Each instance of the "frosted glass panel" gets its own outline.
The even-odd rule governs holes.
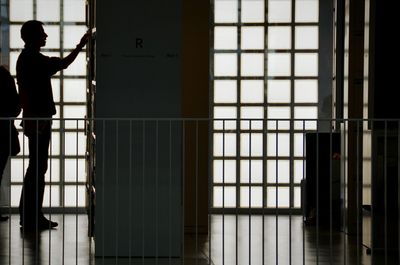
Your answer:
[[[28,139],[21,131],[18,136],[20,144],[21,152],[19,155],[24,155],[28,156],[29,154],[28,143]]]
[[[11,197],[11,207],[18,207],[19,205],[21,192],[22,190],[22,186],[20,185],[11,185],[11,191],[10,189]]]
[[[243,183],[262,183],[263,181],[263,161],[261,160],[241,160],[240,163],[240,182]]]
[[[242,80],[241,83],[241,103],[263,103],[264,101],[264,81],[262,80]]]
[[[213,175],[214,183],[235,183],[236,181],[236,161],[234,160],[214,160],[213,165]]]
[[[52,78],[51,81],[53,94],[53,98],[56,103],[60,102],[60,79],[56,78]]]
[[[300,133],[296,133],[295,135],[294,133],[294,156],[302,157],[304,155],[304,151],[302,150],[305,150],[304,141],[304,134]]]
[[[241,48],[244,49],[259,49],[263,50],[265,47],[264,42],[265,44],[264,27],[245,27],[247,26],[241,28]]]
[[[24,177],[25,172],[28,166],[28,159],[14,158],[12,158],[11,161],[11,181],[14,182],[22,182]]]
[[[232,133],[224,133],[226,134],[218,133],[214,133],[214,149],[213,147],[214,152],[214,156],[236,156],[236,134]]]
[[[290,103],[291,99],[291,94],[290,81],[288,80],[268,80],[268,88],[267,97],[268,103]]]
[[[298,53],[296,54],[295,55],[295,76],[317,76],[318,74],[318,54],[314,53]]]
[[[48,182],[59,182],[60,180],[60,160],[58,159],[51,159],[51,163],[48,164],[48,169],[45,175],[45,181]]]
[[[20,34],[21,25],[10,25],[10,30],[9,34],[10,40],[10,48],[14,49],[19,48],[23,48],[24,46],[24,41],[21,39]]]
[[[72,155],[74,156],[79,155],[83,155],[85,154],[86,146],[86,138],[83,132],[79,132],[78,135],[78,140],[77,137],[77,133],[73,132],[66,132],[65,135],[65,154],[68,155]]]
[[[294,183],[300,183],[302,179],[306,178],[305,177],[304,166],[304,161],[302,160],[294,160]]]
[[[304,119],[304,125],[306,130],[309,129],[316,129],[317,127],[317,123],[316,121],[312,121],[309,119],[317,119],[318,111],[317,107],[295,107],[294,112],[295,119]],[[295,121],[295,129],[303,129],[303,121]]]
[[[237,35],[238,37],[237,27],[218,26],[214,28],[214,49],[237,49]]]
[[[268,20],[270,23],[275,22],[291,22],[291,0],[268,0]]]
[[[215,80],[214,83],[214,103],[236,103],[237,101],[237,81],[233,80]]]
[[[281,183],[289,183],[290,179],[290,165],[289,160],[268,160],[267,163],[267,182],[270,183]],[[276,176],[278,176],[278,179],[276,179]]]
[[[45,48],[52,49],[59,49],[60,47],[60,27],[55,25],[44,25],[44,30],[48,36],[46,42]]]
[[[235,119],[237,118],[237,114],[236,107],[214,107],[214,119]],[[236,129],[236,121],[234,120],[215,120],[214,123],[214,129],[217,130],[221,130],[226,129],[224,130]]]
[[[240,136],[240,146],[241,148],[240,152],[241,156],[246,156],[246,157],[250,156],[250,152],[251,152],[251,156],[262,156],[263,154],[263,135],[260,133],[252,133],[250,137],[248,133],[242,133]]]
[[[294,99],[295,103],[318,103],[318,81],[316,80],[295,80],[295,95]]]
[[[64,21],[71,22],[85,22],[86,17],[85,16],[85,0],[65,0],[64,3]]]
[[[240,207],[249,207],[249,203],[251,203],[251,207],[259,208],[263,206],[263,196],[262,187],[251,187],[249,190],[249,187],[241,187],[240,190]]]
[[[262,130],[263,126],[264,111],[264,107],[241,107],[241,119],[262,119],[260,120],[255,120],[249,121],[251,120],[242,120],[241,123],[241,129],[246,130],[250,129],[251,130]]]
[[[20,53],[21,52],[11,52],[9,53],[10,61],[10,65],[8,70],[9,70],[12,75],[16,75],[16,64],[18,57]]]
[[[64,75],[87,76],[86,75],[86,53],[81,51],[73,63],[66,69],[64,71]]]
[[[53,185],[51,187],[47,185],[46,184],[45,189],[43,201],[43,206],[46,207],[55,207],[60,206],[60,190],[59,186]],[[51,196],[51,204],[50,201],[50,194]]]
[[[267,133],[267,155],[277,157],[275,156],[288,157],[290,154],[290,135],[287,133],[279,133],[277,138],[276,134],[269,133],[268,135]]]
[[[224,187],[226,188],[220,187],[214,187],[213,192],[213,203],[214,207],[224,207],[229,208],[236,207],[236,188],[232,187]]]
[[[300,208],[301,206],[301,189],[299,187],[295,187],[294,190],[294,207],[296,208]]]
[[[295,21],[298,22],[318,22],[319,16],[319,9],[318,0],[296,0],[295,15]]]
[[[83,159],[65,159],[65,181],[68,182],[85,182],[86,180],[85,164],[85,160]]]
[[[32,20],[33,18],[33,0],[11,0],[9,1],[10,7],[10,21],[19,21],[24,22],[28,20]]]
[[[272,26],[268,27],[268,49],[270,50],[283,49],[291,49],[291,28],[288,26]]]
[[[236,0],[215,0],[214,5],[214,12],[215,16],[214,19],[215,23],[234,23],[238,21],[238,1]]]
[[[72,25],[65,25],[63,29],[64,33],[63,34],[63,42],[64,48],[69,49],[74,49],[79,42],[81,38],[87,30],[86,26],[76,25],[70,26]]]
[[[86,107],[87,106],[84,105],[80,106],[64,106],[64,118],[71,119],[77,119],[75,120],[66,120],[65,123],[65,127],[69,129],[83,129],[84,127],[84,122],[82,119],[85,117],[86,113]],[[80,119],[82,120],[77,120]]]
[[[299,26],[295,28],[295,49],[318,49],[318,27],[316,26]]]
[[[60,133],[58,132],[52,132],[51,145],[49,152],[50,155],[59,155],[60,153]],[[28,142],[27,140],[26,142]]]
[[[290,191],[289,187],[281,187],[277,188],[273,187],[268,187],[267,190],[267,207],[269,207],[288,208],[290,204]]]
[[[241,57],[241,75],[244,76],[263,76],[264,74],[264,54],[248,53],[246,54],[242,54]]]
[[[290,108],[288,107],[268,107],[267,110],[267,116],[268,120],[267,124],[269,129],[289,129],[290,127],[290,122],[288,121],[282,121],[279,119],[289,119],[291,118],[290,113]],[[278,120],[273,120],[273,119],[277,119]]]
[[[75,185],[73,186],[65,186],[65,196],[64,198],[66,207],[74,207],[78,206],[79,207],[86,206],[85,203],[85,187],[80,185],[78,187],[78,189],[77,189]],[[76,196],[76,190],[78,190],[78,195],[78,196]],[[78,202],[75,198],[78,197]]]
[[[264,0],[242,0],[242,4],[241,13],[242,17],[241,18],[243,23],[260,23],[264,22],[265,12],[264,4]]]
[[[60,20],[60,0],[37,0],[37,19],[41,21],[44,21],[55,22]]]
[[[215,54],[214,57],[214,75],[217,76],[236,76],[237,74],[237,55],[235,54]]]
[[[290,76],[291,72],[291,61],[290,63],[291,55],[288,53],[269,53],[268,56],[268,76]]]
[[[78,102],[85,103],[86,101],[86,80],[84,79],[64,79],[64,102]]]

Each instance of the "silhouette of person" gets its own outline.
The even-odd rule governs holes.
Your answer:
[[[55,74],[59,71],[66,68],[74,61],[89,39],[89,33],[84,34],[76,48],[65,58],[51,57],[46,56],[40,53],[40,49],[45,46],[47,35],[44,30],[42,22],[35,20],[31,20],[24,23],[21,28],[21,37],[25,44],[24,48],[18,58],[17,63],[17,81],[19,89],[24,121],[22,125],[24,133],[28,138],[29,158],[29,164],[24,179],[19,208],[20,216],[20,224],[23,228],[40,230],[53,228],[58,226],[58,224],[49,220],[43,215],[42,210],[45,182],[45,175],[48,165],[49,147],[51,136],[51,118],[56,112],[55,104],[53,98],[51,82],[51,76]]]
[[[16,117],[20,114],[21,110],[18,93],[17,94],[15,83],[13,78],[9,72],[4,66],[0,66],[0,118],[12,118]],[[15,127],[13,120],[5,119],[0,120],[0,186],[1,184],[2,176],[7,163],[8,159],[10,155],[16,155],[19,151],[18,133]],[[8,217],[4,217],[0,215],[0,221],[4,221],[8,219]]]

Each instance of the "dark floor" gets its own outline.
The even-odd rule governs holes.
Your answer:
[[[185,259],[165,259],[133,258],[129,259],[117,258],[94,259],[94,243],[87,235],[87,215],[65,215],[63,220],[63,215],[53,215],[52,219],[61,224],[58,229],[41,232],[39,238],[32,234],[27,234],[24,239],[18,223],[19,219],[17,215],[13,215],[10,222],[0,223],[0,265],[35,264],[100,264],[104,265],[113,264],[200,264],[230,265],[287,264],[366,264],[385,264],[384,256],[379,257],[375,255],[375,262],[371,262],[371,256],[366,254],[366,248],[357,244],[357,240],[352,240],[339,231],[331,231],[327,229],[319,229],[317,238],[317,231],[315,227],[304,227],[301,216],[281,216],[277,218],[273,216],[250,216],[238,216],[230,215],[224,216],[218,215],[212,217],[211,228],[212,234],[210,248],[206,236],[188,235],[185,240]],[[387,264],[394,264],[389,257]]]

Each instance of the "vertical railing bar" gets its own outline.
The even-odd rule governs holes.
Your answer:
[[[343,204],[343,229],[344,233],[343,238],[343,245],[344,265],[348,264],[347,263],[347,254],[346,256],[347,249],[347,245],[346,236],[347,238],[346,231],[346,198],[347,200],[346,196],[347,188],[346,190],[347,182],[346,184],[347,178],[347,171],[348,155],[348,151],[347,142],[346,140],[348,136],[348,133],[346,127],[346,121],[345,119],[343,123],[344,137],[344,142],[343,144],[344,148],[343,152],[344,156],[343,177],[344,181],[343,186],[343,197],[344,195]],[[347,124],[347,128],[349,127]]]
[[[198,264],[198,252],[199,254],[198,247],[198,173],[199,167],[198,163],[199,155],[199,140],[198,131],[199,129],[198,120],[196,120],[196,135],[195,158],[196,163],[195,168],[196,166],[195,173],[195,231],[195,235],[196,239],[195,246],[196,253],[195,251],[196,258],[195,263]]]
[[[76,180],[75,178],[76,184],[76,207],[75,212],[76,210],[75,223],[76,227],[75,228],[75,233],[76,241],[75,245],[76,257],[76,265],[78,265],[78,170],[79,162],[78,158],[79,154],[79,143],[78,145],[79,137],[79,121],[77,118],[76,123],[76,173]]]
[[[332,207],[333,207],[332,201],[333,195],[332,196],[333,187],[332,189],[333,183],[333,177],[332,173],[333,167],[332,162],[333,164],[333,146],[332,148],[333,143],[332,134],[332,130],[330,130],[329,133],[329,184],[330,182],[329,189],[330,198],[329,203],[329,209],[330,221],[329,226],[330,232],[329,236],[330,246],[330,259],[329,263],[332,265],[333,255],[333,234],[332,236],[333,230],[333,215],[332,211],[333,211]]]
[[[195,189],[196,187],[195,194],[195,200],[196,200],[195,204],[196,204],[195,220],[196,226],[195,224],[196,233],[195,231],[196,241],[196,265],[198,264],[199,243],[198,240],[199,242],[198,231],[199,233],[198,226],[198,200],[198,188],[199,168],[199,122],[200,121],[196,120],[196,145],[195,156],[196,162]]]
[[[22,175],[24,174],[25,170],[25,137],[23,133],[22,138],[22,148],[23,168]],[[23,229],[22,240],[22,265],[24,265],[25,257],[25,232]],[[25,194],[26,192],[22,190],[22,198],[23,204],[22,211],[22,215],[25,216]],[[25,218],[22,218],[22,227],[25,227]],[[25,121],[23,118],[22,123],[24,129],[25,127]],[[23,176],[22,176],[23,178],[25,177]],[[11,203],[10,206],[11,208]]]
[[[11,173],[9,179],[10,187],[8,196],[9,198],[9,217],[8,221],[9,237],[9,254],[8,252],[9,258],[9,265],[11,265],[11,245],[12,247],[11,240],[12,236],[11,229],[11,221],[12,217],[11,208],[11,184],[12,182],[11,177]],[[9,137],[8,141],[9,145],[9,151],[8,149],[9,156],[7,160],[11,158],[10,157],[12,152],[11,146],[12,140],[11,141],[12,133],[12,127],[11,123],[14,121],[11,119],[9,119],[8,122]],[[3,176],[0,176],[0,182],[2,177]],[[0,172],[1,175],[4,172]]]
[[[182,171],[182,229],[182,238],[182,242],[181,246],[182,250],[182,258],[181,263],[185,265],[185,187],[186,183],[185,181],[186,171],[185,173],[186,168],[185,164],[186,152],[186,125],[185,120],[182,120]]]
[[[145,156],[146,155],[145,148],[146,144],[145,143],[146,138],[145,135],[145,128],[146,122],[144,119],[142,122],[142,136],[143,140],[142,145],[142,264],[146,263],[145,262],[145,250],[144,246],[145,240],[145,217],[144,219],[145,212],[144,207],[145,209],[145,195],[144,197],[145,191],[145,172],[146,174],[145,167],[145,161],[146,163]]]
[[[86,131],[88,140],[87,141],[89,153],[86,154],[89,166],[89,170],[86,170],[87,173],[86,177],[89,187],[88,201],[89,205],[89,213],[88,224],[89,232],[88,230],[89,247],[88,251],[89,259],[89,265],[92,265],[93,261],[92,252],[92,242],[94,227],[92,226],[94,214],[92,209],[93,205],[92,198],[93,186],[92,171],[94,167],[91,167],[95,164],[92,164],[93,158],[92,156],[96,156],[95,155],[93,148],[92,132],[93,134],[92,128],[94,127],[93,122],[93,120],[89,120],[87,117],[84,121],[84,123],[89,127]]]
[[[53,151],[52,144],[52,139],[50,136],[50,141],[49,145],[50,151],[50,156],[49,175],[50,188],[49,193],[49,205],[50,209],[49,213],[49,217],[50,223],[52,220],[52,209],[51,211],[52,205],[52,160],[53,162],[52,155]],[[49,265],[51,265],[51,235],[52,229],[49,229]]]
[[[303,156],[307,155],[305,145],[306,145],[306,141],[304,141],[305,135],[306,135],[305,128],[305,120],[303,120],[302,123],[303,143],[303,152],[302,169],[302,174],[303,186],[303,192],[305,189],[305,193],[307,193],[307,189],[306,191],[305,188],[306,185],[304,184],[306,180],[305,179],[305,157]],[[305,205],[302,205],[303,209],[302,228],[302,247],[303,245],[302,252],[302,258],[303,264],[301,265],[305,265],[305,217],[306,219],[305,212]],[[304,203],[304,196],[306,196],[302,194],[302,200]]]
[[[388,158],[387,155],[388,151],[387,146],[387,136],[388,138],[387,129],[387,120],[385,120],[384,123],[384,241],[384,249],[385,255],[384,259],[385,261],[385,265],[389,264],[388,263],[388,241],[387,239],[388,227],[387,213],[388,215],[387,198],[387,162]]]
[[[278,176],[279,172],[278,168],[279,156],[279,134],[278,136],[279,121],[277,118],[275,121],[275,131],[276,129],[275,136],[275,154],[276,158],[275,163],[275,207],[276,214],[275,221],[275,226],[276,232],[275,230],[276,242],[276,247],[275,245],[276,251],[276,265],[280,264],[279,263],[279,251],[278,253],[279,245],[279,241],[278,237],[279,231],[279,223],[278,225],[279,220],[278,215],[279,215],[278,208],[279,197],[278,196]]]
[[[248,146],[249,152],[249,164],[248,168],[249,172],[248,171],[249,177],[249,206],[248,204],[249,210],[249,264],[251,264],[251,239],[252,241],[251,234],[251,207],[252,209],[251,200],[251,183],[252,185],[251,178],[251,173],[252,173],[251,169],[251,165],[252,159],[251,160],[252,152],[252,138],[251,140],[252,135],[251,130],[252,121],[251,119],[247,120],[249,121],[249,148]]]
[[[116,185],[115,202],[115,209],[116,213],[115,220],[115,234],[116,232],[115,239],[115,253],[116,264],[118,264],[118,260],[119,240],[119,233],[118,229],[119,219],[119,120],[116,120],[116,140],[115,138],[116,144],[116,158],[115,156],[116,162],[116,173],[115,171],[116,176],[115,185]]]
[[[262,222],[262,265],[266,264],[265,263],[265,217],[266,197],[266,182],[267,184],[266,175],[266,158],[267,154],[266,153],[267,149],[266,144],[266,136],[267,126],[265,118],[263,118],[262,125],[263,136],[262,137],[263,148],[262,155],[262,165],[263,163],[262,169],[263,173],[262,174]]]
[[[128,191],[129,203],[129,207],[128,212],[129,218],[128,216],[129,222],[129,238],[128,261],[130,265],[131,263],[132,249],[132,236],[133,238],[132,231],[132,223],[133,225],[132,218],[132,181],[133,173],[132,175],[133,151],[132,153],[133,147],[133,138],[132,133],[133,135],[132,126],[132,121],[130,118],[129,123],[129,185]]]
[[[370,120],[371,130],[370,128],[371,134],[371,142],[372,146],[371,151],[371,159],[374,155],[373,152],[375,151],[376,147],[377,140],[376,136],[376,132],[374,128],[375,121],[373,119],[371,122]],[[374,219],[374,209],[373,204],[375,201],[374,192],[371,192],[371,227],[374,227],[375,224]],[[370,249],[371,253],[371,257],[374,258],[374,240],[371,240],[371,245]],[[371,191],[375,190],[374,189],[374,182],[372,176],[371,177]],[[374,166],[372,166],[372,171],[375,171]],[[399,123],[399,130],[400,128],[400,121]],[[374,161],[374,159],[371,160]],[[400,164],[400,163],[398,164],[399,166]],[[399,136],[400,138],[400,133]],[[400,141],[399,144],[400,146]],[[400,160],[400,155],[399,158]],[[374,163],[373,161],[372,164]],[[400,171],[400,166],[399,169]]]
[[[168,220],[169,232],[168,236],[169,240],[168,241],[169,247],[168,264],[171,265],[172,259],[172,227],[171,223],[172,223],[171,219],[172,215],[171,210],[172,212],[172,197],[171,199],[172,193],[172,122],[173,121],[169,120],[169,199]]]
[[[36,140],[36,168],[36,193],[35,191],[36,199],[35,197],[36,202],[35,207],[36,207],[35,216],[35,240],[36,246],[39,246],[39,233],[38,235],[39,227],[39,161],[38,163],[39,157],[39,133],[38,135],[39,129],[39,122],[40,121],[36,120],[36,132],[35,136]],[[35,260],[36,264],[38,262],[39,252],[38,247],[35,247]],[[26,218],[25,215],[24,218]]]
[[[106,120],[103,120],[102,133],[103,137],[102,144],[102,234],[105,235],[105,227],[104,223],[105,215],[105,165],[106,159],[105,161],[106,155],[106,150],[105,146],[106,140]],[[102,265],[104,265],[105,259],[105,238],[103,238],[102,243]]]
[[[360,206],[359,208],[360,203],[362,203],[359,199],[360,193],[359,188],[360,190],[360,175],[359,168],[360,158],[359,154],[360,150],[359,141],[360,141],[360,137],[359,132],[360,134],[359,128],[360,124],[358,118],[356,121],[356,133],[357,131],[356,138],[356,167],[356,192],[357,218],[356,216],[357,224],[356,232],[357,236],[357,265],[360,264],[360,244],[363,242],[360,242],[361,231],[360,230]],[[361,158],[362,160],[362,155]]]
[[[317,130],[316,137],[316,156],[317,160],[316,165],[316,261],[317,265],[319,264],[319,133]],[[318,127],[318,120],[317,122],[317,129]]]
[[[62,215],[62,232],[63,230],[62,239],[62,264],[64,265],[65,263],[65,186],[63,186],[62,189],[62,208],[63,206]],[[60,138],[62,139],[62,143],[64,147],[65,145],[65,121],[64,119],[60,119],[60,126],[61,131]],[[62,148],[61,152],[62,158],[63,159],[65,159],[65,148]]]
[[[155,248],[156,260],[156,264],[158,264],[158,257],[159,253],[158,244],[159,233],[158,218],[158,189],[159,165],[158,157],[159,155],[159,142],[158,138],[159,134],[159,122],[157,119],[155,122],[156,129],[155,127],[156,135],[155,143],[156,147],[156,151],[155,164],[156,162],[155,168],[156,172],[155,173],[155,211],[156,231],[156,240],[155,244],[156,250]]]
[[[224,242],[225,236],[225,118],[223,121],[223,132],[222,149],[222,153],[223,161],[222,159],[223,176],[222,174],[223,178],[222,183],[223,183],[222,194],[222,265],[225,265],[225,240]]]
[[[208,265],[211,265],[212,260],[211,258],[212,250],[211,252],[212,242],[212,225],[211,210],[213,203],[212,199],[214,198],[213,194],[214,190],[212,175],[209,169],[208,185],[209,185],[208,204],[208,223],[209,227],[208,228]],[[213,125],[213,119],[209,119],[207,123],[210,131]],[[209,167],[215,167],[210,165],[214,163],[214,158],[209,155]],[[214,149],[213,145],[209,144],[209,150]],[[213,139],[214,134],[210,135],[209,133],[211,139]],[[213,154],[213,151],[209,151],[209,154]],[[211,140],[212,144],[214,144],[214,140]]]

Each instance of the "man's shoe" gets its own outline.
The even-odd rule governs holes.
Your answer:
[[[48,220],[45,218],[41,218],[38,224],[36,226],[36,222],[33,222],[25,220],[25,224],[22,223],[22,221],[20,221],[20,224],[23,229],[32,231],[37,229],[38,230],[44,230],[56,228],[59,225],[57,224],[59,223]]]

